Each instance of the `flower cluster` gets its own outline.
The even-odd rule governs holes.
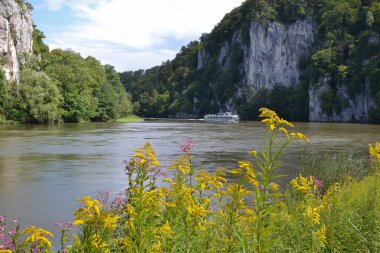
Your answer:
[[[181,145],[180,147],[181,151],[185,153],[189,153],[191,150],[193,146],[193,143],[191,138],[189,138],[188,140],[187,138],[187,143],[185,145]]]
[[[273,111],[267,108],[261,108],[259,111],[262,113],[258,116],[266,119],[261,120],[263,121],[261,122],[266,123],[268,128],[272,131],[278,127],[278,126],[289,127],[293,128],[295,126],[289,122],[283,119],[279,118],[277,114]],[[286,131],[286,129],[284,128],[282,129]]]
[[[18,220],[15,218],[11,219],[8,224],[7,224],[5,216],[0,216],[0,253],[2,249],[6,252],[6,250],[10,250],[14,249],[17,245],[17,244],[21,244],[23,242],[20,240],[18,240],[18,228],[19,230]]]
[[[50,232],[46,230],[41,228],[36,228],[35,226],[31,226],[23,230],[22,234],[29,235],[25,241],[26,243],[30,243],[31,245],[32,252],[48,252],[52,247],[52,245],[48,237],[53,238],[53,234]]]
[[[371,156],[376,158],[376,159],[380,160],[380,143],[378,142],[374,145],[376,146],[371,146],[373,145],[369,144],[369,152]]]
[[[112,230],[116,228],[116,223],[119,218],[118,216],[114,216],[111,212],[107,212],[103,211],[103,206],[98,202],[100,201],[96,199],[92,199],[88,196],[86,196],[80,200],[84,206],[80,208],[75,212],[74,211],[75,220],[72,225],[76,225],[89,224],[99,226],[106,230]]]
[[[301,175],[299,175],[299,176],[293,179],[292,179],[290,183],[292,187],[296,192],[304,194],[312,194],[313,192],[314,186],[314,182],[312,176],[311,176],[308,178]]]
[[[74,226],[72,222],[70,221],[65,222],[59,221],[54,224],[54,225],[59,228],[59,229],[61,233],[61,238],[60,242],[61,246],[61,253],[66,253],[68,252],[65,246],[65,243],[69,240],[68,235],[68,233],[71,229],[72,231],[73,226]]]
[[[85,252],[89,249],[101,249],[107,252],[107,242],[110,237],[117,226],[117,221],[121,218],[113,213],[114,212],[104,210],[104,208],[97,199],[92,199],[88,196],[78,200],[84,205],[74,212],[75,220],[73,225],[82,227],[83,231],[89,230],[94,232],[87,234],[83,234],[84,239],[76,235],[74,237],[74,242],[77,248],[82,248]]]
[[[304,214],[305,217],[311,221],[312,221],[312,223],[316,225],[321,223],[320,213],[323,206],[319,206],[314,208],[312,207],[307,207],[307,209],[305,213]]]

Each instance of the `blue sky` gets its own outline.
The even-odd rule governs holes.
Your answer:
[[[56,48],[71,49],[81,53],[84,57],[91,55],[99,59],[103,64],[107,63],[115,66],[118,71],[144,69],[158,65],[167,60],[172,59],[183,45],[187,45],[190,41],[199,39],[202,33],[209,32],[222,18],[225,14],[241,4],[242,0],[112,0],[28,0],[35,7],[32,13],[34,21],[38,28],[44,32],[46,36],[45,43],[49,45],[50,49]]]

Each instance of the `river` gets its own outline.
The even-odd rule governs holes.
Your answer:
[[[56,232],[52,225],[57,221],[72,219],[72,213],[79,205],[75,200],[86,195],[96,196],[99,190],[109,189],[116,193],[122,191],[127,184],[122,162],[133,155],[133,150],[150,142],[157,152],[161,164],[165,167],[181,153],[179,146],[185,143],[187,138],[192,138],[194,145],[193,150],[194,162],[197,167],[212,170],[218,167],[232,168],[239,159],[248,159],[247,152],[252,149],[260,149],[266,130],[260,122],[240,122],[236,124],[207,123],[200,121],[160,120],[150,120],[139,123],[91,123],[48,125],[0,125],[0,215],[18,218],[24,226],[34,224]],[[310,143],[291,144],[284,158],[284,166],[281,173],[294,176],[299,168],[299,161],[302,154],[336,152],[367,153],[368,144],[380,141],[380,126],[360,124],[308,123],[296,123],[296,129],[309,137]]]

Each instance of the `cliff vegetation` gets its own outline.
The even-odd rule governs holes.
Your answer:
[[[209,34],[203,34],[199,41],[194,41],[183,47],[173,60],[147,70],[127,71],[119,74],[126,89],[130,93],[139,115],[168,117],[199,117],[207,113],[228,110],[236,111],[245,119],[255,119],[255,111],[262,106],[273,108],[292,120],[335,121],[361,121],[380,122],[380,62],[379,55],[380,3],[374,0],[247,0],[224,17]]]
[[[79,122],[84,121],[108,121],[127,116],[132,114],[133,108],[129,95],[125,90],[114,67],[110,65],[103,65],[93,57],[83,58],[80,54],[73,51],[57,49],[50,51],[43,41],[45,34],[34,26],[30,14],[32,6],[23,0],[0,2],[4,8],[0,14],[4,15],[6,22],[0,26],[5,35],[10,35],[1,38],[4,48],[0,48],[2,54],[0,76],[0,118],[11,122],[15,121],[23,123]],[[17,28],[23,29],[21,33]]]

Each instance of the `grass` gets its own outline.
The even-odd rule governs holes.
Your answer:
[[[349,177],[350,178],[361,179],[368,175],[371,171],[371,165],[367,157],[361,156],[356,157],[352,155],[348,154],[341,153],[331,154],[326,153],[321,155],[314,155],[306,156],[302,158],[302,167],[300,173],[305,176],[311,175],[318,179],[323,181],[324,189],[328,188],[335,183],[343,181],[345,178]]]
[[[119,123],[123,123],[138,122],[143,122],[144,120],[145,119],[138,117],[140,116],[134,115],[130,115],[128,116],[116,119],[115,122]]]

